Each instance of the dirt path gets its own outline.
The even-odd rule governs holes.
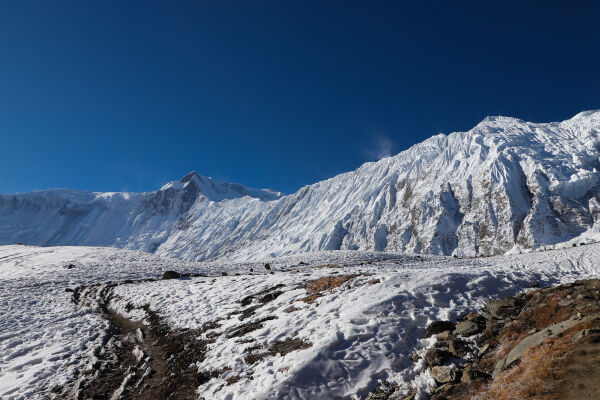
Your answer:
[[[205,358],[206,346],[210,341],[197,339],[203,332],[216,326],[208,323],[203,329],[172,331],[160,317],[146,306],[140,309],[146,313],[148,325],[124,318],[108,307],[112,294],[112,289],[118,284],[108,284],[89,287],[78,287],[73,293],[72,299],[76,304],[96,309],[110,324],[104,339],[102,349],[96,352],[92,370],[83,371],[79,379],[64,386],[55,388],[53,393],[59,398],[94,399],[186,400],[198,398],[197,387],[221,371],[210,373],[198,372],[197,368],[189,366]]]

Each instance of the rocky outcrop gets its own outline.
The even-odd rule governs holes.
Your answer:
[[[431,388],[430,399],[465,400],[473,397],[491,399],[519,398],[560,399],[596,398],[600,391],[596,384],[600,377],[600,365],[596,362],[600,352],[600,280],[587,280],[550,288],[539,289],[504,299],[492,300],[478,313],[472,313],[460,319],[453,329],[434,334],[437,340],[434,346],[427,351],[426,363],[438,386]],[[429,327],[452,326],[450,321],[436,321]],[[581,371],[583,366],[585,373],[573,371]]]

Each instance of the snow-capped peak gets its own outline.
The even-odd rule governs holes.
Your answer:
[[[266,201],[274,200],[281,197],[281,193],[265,189],[257,189],[249,188],[243,185],[235,183],[229,183],[216,180],[211,177],[207,177],[200,174],[196,170],[185,175],[181,180],[169,182],[159,190],[164,191],[171,189],[176,190],[183,190],[189,187],[194,187],[209,200],[217,202],[225,200],[247,196]]]

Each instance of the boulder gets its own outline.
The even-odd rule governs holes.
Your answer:
[[[453,336],[452,332],[448,330],[441,333],[436,336],[438,340],[448,340],[452,338]]]
[[[181,274],[175,271],[169,270],[163,273],[162,279],[179,279],[181,276]]]
[[[456,326],[454,333],[461,336],[465,337],[469,337],[476,334],[480,333],[484,330],[479,324],[467,320],[459,323]]]
[[[505,298],[507,299],[493,300],[489,301],[485,308],[486,311],[494,318],[500,319],[511,318],[517,317],[523,307],[523,303],[521,300],[514,298]]]
[[[447,366],[436,366],[432,368],[431,373],[432,376],[438,384],[442,384],[457,381],[457,371],[455,368]]]
[[[464,320],[476,323],[477,324],[483,329],[485,329],[487,321],[484,315],[479,314],[475,313],[469,313],[464,319]]]
[[[541,344],[548,338],[555,337],[561,334],[561,333],[582,322],[582,320],[571,319],[558,323],[557,323],[528,336],[523,339],[502,359],[497,362],[492,375],[495,378],[504,370],[510,366],[524,354],[528,350],[532,347]]]
[[[439,334],[445,331],[453,331],[455,327],[455,323],[448,321],[433,321],[427,328],[425,334],[425,338],[428,338],[436,334]]]
[[[427,351],[425,356],[425,360],[426,364],[430,367],[439,366],[444,364],[452,358],[452,354],[449,351],[437,348],[432,348]]]
[[[458,358],[461,358],[466,356],[470,349],[469,348],[468,344],[464,341],[460,339],[452,339],[448,340],[448,351],[454,356]]]
[[[465,366],[462,372],[461,383],[470,383],[479,380],[486,381],[490,379],[490,375],[482,371],[476,369],[470,364]]]

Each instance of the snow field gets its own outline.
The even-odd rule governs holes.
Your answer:
[[[223,325],[207,334],[219,334],[216,342],[210,345],[207,358],[197,365],[200,371],[231,369],[220,378],[214,379],[199,388],[199,395],[213,399],[330,399],[340,395],[362,398],[383,379],[399,384],[405,393],[415,387],[424,394],[434,382],[428,373],[419,373],[423,365],[413,363],[409,358],[412,352],[432,344],[432,339],[420,340],[429,322],[440,319],[454,319],[460,314],[482,308],[489,299],[511,295],[536,285],[546,285],[598,276],[600,270],[593,264],[600,256],[599,246],[523,255],[464,260],[440,259],[416,260],[412,259],[379,261],[369,265],[352,264],[339,268],[314,268],[324,261],[316,256],[303,258],[308,266],[296,267],[291,271],[262,276],[245,276],[153,282],[148,284],[119,286],[114,292],[121,298],[112,305],[126,316],[125,304],[130,303],[139,306],[146,304],[163,316],[173,328],[197,328],[208,322],[218,321]],[[360,270],[364,275],[308,304],[299,300],[307,295],[299,286],[307,281],[333,275],[356,274]],[[273,343],[296,337],[312,344],[308,349],[294,351],[282,356],[267,357],[252,365],[243,360],[249,347],[268,349]],[[275,286],[285,285],[277,290],[285,292],[257,310],[255,315],[241,322],[234,312],[241,312],[240,299]],[[263,322],[264,326],[241,337],[227,337],[241,323],[263,320],[267,317],[277,317]],[[300,310],[288,313],[283,311],[292,304]],[[241,377],[237,382],[227,385],[226,378]],[[374,279],[381,283],[366,283]]]
[[[480,309],[490,298],[510,295],[535,285],[547,285],[600,276],[600,245],[589,245],[569,249],[475,259],[456,259],[441,257],[412,257],[394,254],[358,252],[326,252],[287,257],[270,260],[272,275],[259,263],[190,263],[137,252],[109,248],[0,246],[0,396],[3,400],[47,398],[53,387],[71,380],[93,363],[95,351],[101,349],[107,323],[92,310],[73,304],[65,288],[130,279],[157,278],[166,270],[201,273],[212,276],[120,285],[114,289],[116,296],[111,307],[132,319],[143,318],[143,314],[135,310],[128,314],[125,308],[128,303],[139,305],[148,304],[174,328],[198,328],[205,323],[218,320],[221,325],[210,333],[218,335],[210,346],[206,359],[197,363],[198,370],[216,370],[229,367],[230,371],[200,387],[198,394],[208,399],[315,399],[339,396],[363,397],[382,380],[398,383],[405,392],[416,386],[423,394],[434,381],[408,358],[413,351],[422,351],[433,341],[420,339],[428,323],[432,320],[454,318],[463,312]],[[308,294],[300,286],[311,280],[349,274],[362,274],[310,303],[300,301]],[[265,358],[249,365],[244,359],[250,346],[257,346],[256,353],[264,352],[271,344],[295,337],[310,343],[311,347]],[[282,295],[256,309],[254,314],[240,322],[238,313],[249,306],[240,305],[240,299],[277,286]],[[267,318],[277,318],[263,321],[263,326],[238,337],[228,337],[239,325]],[[227,386],[225,379],[239,377],[238,381]],[[338,264],[340,268],[322,267],[332,263]],[[299,310],[285,312],[292,305]]]

